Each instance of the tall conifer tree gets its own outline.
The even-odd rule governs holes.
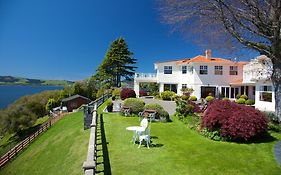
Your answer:
[[[98,67],[97,74],[98,79],[103,82],[103,84],[111,86],[120,87],[122,79],[126,79],[130,80],[134,74],[135,70],[138,67],[134,66],[136,63],[136,58],[133,58],[133,54],[130,50],[129,52],[128,46],[123,38],[119,38],[111,43],[110,48],[109,48],[101,65]]]

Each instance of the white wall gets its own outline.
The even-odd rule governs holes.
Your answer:
[[[256,85],[255,103],[255,107],[260,110],[263,111],[275,111],[275,104],[274,89],[272,89],[272,102],[260,101],[260,86],[272,86],[272,83],[268,82],[264,83],[265,82],[257,82]]]
[[[209,83],[209,86],[229,86],[230,83],[238,80],[242,80],[243,76],[243,69],[242,65],[238,64],[222,63],[193,63],[195,69],[194,78],[194,84],[197,85],[208,85]],[[208,67],[208,74],[206,75],[200,75],[200,65],[205,66],[203,65],[207,65]],[[230,66],[238,66],[238,75],[229,75]],[[223,66],[223,75],[215,75],[215,70],[214,66]]]

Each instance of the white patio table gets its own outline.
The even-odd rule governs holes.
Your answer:
[[[138,138],[140,132],[144,132],[145,130],[145,128],[140,126],[130,126],[126,128],[126,130],[131,131],[133,131],[133,137],[132,142],[135,143],[135,142]]]

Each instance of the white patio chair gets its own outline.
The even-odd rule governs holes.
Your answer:
[[[142,133],[139,137],[139,144],[138,148],[140,148],[141,145],[144,140],[146,144],[148,149],[149,149],[150,141],[150,126],[145,130],[146,131]]]

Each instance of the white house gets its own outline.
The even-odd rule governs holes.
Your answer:
[[[243,71],[243,83],[251,83],[255,84],[255,107],[263,111],[275,111],[275,106],[274,89],[270,77],[271,79],[272,69],[272,64],[271,60],[267,57],[263,55],[252,60],[247,64],[244,66]]]
[[[272,82],[268,79],[269,71],[264,67],[270,67],[270,63],[263,60],[268,60],[263,56],[249,62],[238,62],[225,59],[212,57],[211,50],[206,50],[205,55],[204,56],[200,55],[193,58],[187,58],[179,60],[174,60],[162,62],[158,62],[154,64],[156,70],[155,74],[152,73],[148,74],[136,73],[134,81],[134,89],[138,97],[139,94],[139,84],[143,82],[155,82],[159,84],[159,93],[168,90],[175,91],[178,95],[182,94],[181,89],[186,87],[194,89],[193,95],[194,95],[198,98],[204,98],[210,94],[217,97],[227,97],[234,100],[237,94],[246,94],[251,99],[255,99],[256,103],[256,107],[262,110],[273,111],[275,106],[273,98],[274,96],[272,89]]]
[[[242,82],[243,76],[243,66],[248,62],[237,62],[225,59],[212,57],[210,49],[205,52],[205,56],[200,55],[193,58],[188,58],[179,60],[175,60],[155,63],[156,74],[136,74],[134,81],[134,88],[138,96],[139,88],[139,83],[144,82],[155,82],[160,84],[159,92],[163,92],[165,90],[170,90],[175,92],[180,95],[182,93],[181,89],[186,87],[194,89],[193,95],[194,95],[198,98],[205,98],[210,92],[213,96],[217,96],[221,95],[230,98],[234,98],[238,94],[244,93],[248,94],[252,89],[247,86],[243,87],[240,87]],[[240,82],[240,84],[236,84]]]

